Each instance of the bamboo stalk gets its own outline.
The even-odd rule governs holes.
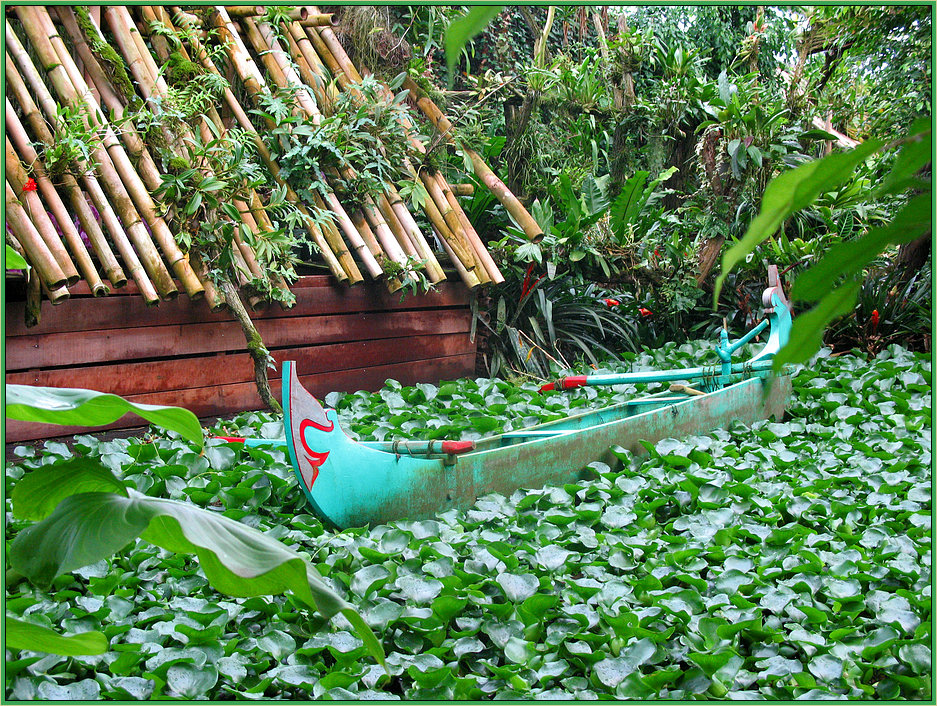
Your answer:
[[[159,297],[126,233],[122,224],[100,186],[97,179],[85,164],[78,165],[86,189],[105,226],[109,232],[132,278],[137,282],[142,296],[147,304],[158,304]],[[56,104],[46,86],[13,30],[7,21],[6,32],[7,46],[29,83],[32,94],[43,108],[49,121],[54,124],[56,117]],[[41,115],[36,109],[27,114],[31,127],[50,146],[55,143]],[[22,84],[14,89],[25,98],[30,95]],[[7,72],[8,84],[20,78],[18,73]],[[99,158],[101,152],[106,160],[107,153],[98,148],[95,153],[95,158]]]
[[[162,261],[111,158],[122,158],[121,165],[127,180],[149,200],[149,195],[146,191],[112,131],[102,120],[103,116],[95,115],[93,107],[82,96],[91,96],[85,86],[77,87],[72,84],[72,77],[66,67],[74,68],[74,63],[56,34],[50,34],[51,20],[42,8],[27,6],[18,6],[14,10],[20,18],[34,49],[46,68],[47,74],[56,90],[67,104],[86,107],[90,109],[84,118],[89,128],[93,125],[102,128],[104,147],[95,147],[92,152],[97,165],[97,171],[109,193],[110,198],[121,213],[121,218],[145,268],[161,297],[168,299],[174,298],[179,292]],[[57,50],[52,38],[58,39],[61,55]]]
[[[434,233],[453,264],[462,281],[467,283],[470,278],[474,278],[475,286],[479,286],[479,282],[476,271],[468,271],[452,249],[448,242],[441,235],[434,227]],[[470,284],[470,288],[473,288]]]
[[[81,96],[85,96],[84,102],[91,110],[96,123],[104,132],[104,145],[123,188],[111,194],[111,198],[125,203],[125,208],[132,208],[148,224],[151,238],[145,227],[133,243],[142,253],[144,265],[152,268],[150,274],[163,298],[173,298],[179,293],[152,243],[155,239],[173,272],[182,284],[190,298],[196,299],[203,295],[204,289],[163,218],[158,215],[155,204],[140,176],[92,97],[63,42],[56,32],[48,12],[36,12],[36,16],[49,32],[49,41],[66,71],[71,76],[73,89]],[[115,8],[110,7],[105,10],[106,15]],[[140,37],[134,28],[131,34]],[[113,13],[119,18],[121,13]]]
[[[340,20],[332,13],[320,13],[316,14],[310,14],[304,18],[299,18],[299,24],[306,27],[334,27],[340,25]]]
[[[40,278],[34,267],[26,272],[26,296],[24,314],[24,323],[28,329],[39,324],[41,320],[41,298],[43,289]],[[10,230],[6,229],[5,235],[7,244],[26,260],[27,255],[20,244]],[[68,294],[66,287],[56,291],[63,291]]]
[[[302,214],[306,216],[305,225],[331,272],[340,281],[350,281],[349,276],[317,226],[311,220],[307,211],[293,190],[279,175],[279,169],[231,90],[225,89],[225,99],[241,126],[252,135],[259,154],[278,184],[286,186],[288,200],[296,205]],[[245,87],[251,95],[255,96],[263,91],[264,82],[236,33],[230,20],[223,8],[219,8],[213,17],[216,26],[219,30],[226,47],[226,53]],[[209,71],[220,74],[205,50],[197,40],[193,40],[197,58]],[[361,281],[360,272],[357,280],[350,282]]]
[[[457,184],[450,184],[450,188],[455,196],[472,196],[475,192],[475,186],[471,183],[459,183]]]
[[[542,230],[529,213],[498,177],[494,173],[478,153],[462,144],[462,149],[472,162],[475,174],[489,189],[515,219],[530,240],[537,243],[543,236]],[[410,91],[415,103],[426,116],[441,135],[450,143],[455,143],[452,136],[453,126],[439,109],[411,79],[407,78],[402,85]]]
[[[62,177],[61,181],[73,210],[78,216],[83,229],[90,240],[94,251],[109,281],[117,288],[125,286],[127,279],[88,204],[86,198],[74,176],[66,172]],[[16,67],[9,52],[6,57],[6,68],[7,86],[19,104],[39,141],[50,147],[54,144],[54,138],[33,99]],[[6,121],[7,129],[16,147],[28,162],[35,162],[35,151],[18,117],[7,97]]]
[[[353,63],[347,55],[331,28],[323,26],[312,28],[308,31],[317,32],[340,67],[343,73],[354,83],[361,83],[362,78]]]
[[[5,142],[6,175],[8,182],[12,185],[17,197],[27,210],[34,225],[66,277],[66,284],[70,286],[76,283],[81,277],[62,241],[57,232],[37,191],[24,189],[29,178],[8,137]]]
[[[328,78],[329,70],[323,63],[315,49],[306,30],[296,22],[292,22],[286,27],[287,31],[304,57],[307,65],[317,79],[314,83],[309,84],[316,96],[318,102],[324,113],[331,114],[331,108],[338,96],[338,89]]]
[[[45,204],[62,234],[82,276],[87,282],[94,296],[105,296],[108,292],[108,288],[102,281],[86,248],[62,200],[45,171],[44,167],[27,139],[25,143],[26,150],[22,150],[23,158],[30,164],[35,176],[34,180]],[[17,125],[8,119],[6,164],[7,174],[18,193],[35,196],[37,192],[23,192],[28,176],[11,138],[16,131]],[[8,116],[13,110],[7,99]],[[25,132],[16,135],[19,139],[26,138]],[[55,233],[55,227],[50,220],[49,224]],[[42,214],[47,214],[43,209]]]
[[[397,190],[392,188],[390,194],[390,204],[396,214],[413,239],[422,258],[432,263],[438,270],[443,280],[446,276],[432,249]],[[479,284],[477,276],[473,273],[464,281],[470,289]],[[469,274],[468,268],[462,268]]]
[[[10,182],[6,180],[6,216],[15,236],[24,249],[32,266],[36,268],[43,282],[52,290],[67,285],[67,277],[59,265],[42,236],[31,220],[23,205],[18,199]]]
[[[247,17],[263,15],[266,11],[266,7],[262,5],[250,5],[246,6],[226,6],[225,9],[228,14],[235,17]]]
[[[498,284],[503,282],[504,278],[502,274],[461,207],[442,175],[437,172],[434,175],[441,188],[444,195],[457,217],[469,242],[475,251],[477,259],[484,267],[494,283]]]

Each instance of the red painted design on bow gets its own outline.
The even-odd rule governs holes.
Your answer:
[[[324,464],[328,457],[330,452],[317,452],[310,449],[306,441],[305,434],[306,427],[312,427],[320,431],[328,433],[334,430],[334,423],[330,420],[328,426],[322,425],[309,419],[305,419],[301,422],[299,430],[300,442],[308,460],[313,469],[313,474],[311,479],[308,484],[310,491],[318,476],[320,467]]]

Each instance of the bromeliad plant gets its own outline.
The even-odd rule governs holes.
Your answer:
[[[265,534],[235,520],[191,504],[148,496],[133,489],[103,464],[77,456],[61,463],[44,464],[19,480],[12,492],[13,517],[36,523],[20,529],[10,546],[9,555],[13,572],[40,587],[49,587],[57,577],[111,556],[139,537],[168,551],[195,555],[208,581],[217,590],[228,595],[250,597],[290,591],[306,606],[328,619],[340,612],[354,627],[372,655],[383,662],[383,650],[360,614],[325,583],[307,558]],[[117,396],[86,390],[7,385],[6,394],[8,418],[54,424],[103,425],[114,421],[129,411],[178,434],[198,450],[203,450],[203,433],[197,417],[181,408],[131,403]],[[7,629],[13,634],[12,647],[65,654],[96,654],[107,650],[105,635],[93,632],[65,638],[45,628],[7,617]]]

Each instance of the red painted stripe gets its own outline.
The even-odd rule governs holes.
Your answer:
[[[246,438],[238,437],[231,437],[218,436],[210,438],[221,440],[232,443],[244,443]]]
[[[569,376],[559,381],[562,389],[573,389],[579,387],[586,386],[588,382],[587,376],[583,375],[578,376]]]
[[[466,441],[443,441],[441,447],[444,454],[455,454],[464,453],[475,449],[476,445],[475,441],[470,440]]]

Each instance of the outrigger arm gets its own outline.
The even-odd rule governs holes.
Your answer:
[[[763,291],[762,300],[767,318],[730,345],[726,329],[722,329],[719,344],[715,349],[722,365],[658,371],[567,376],[541,386],[540,391],[567,390],[585,386],[600,386],[693,380],[703,380],[707,391],[719,389],[731,383],[733,376],[749,372],[769,370],[773,365],[773,356],[789,341],[792,319],[788,301],[784,293],[775,264],[768,267],[768,287]],[[746,362],[732,363],[732,354],[770,326],[770,331],[768,340],[762,350]]]

